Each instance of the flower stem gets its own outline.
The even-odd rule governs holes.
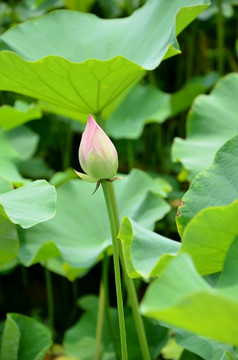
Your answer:
[[[104,315],[105,299],[105,291],[103,281],[101,278],[99,294],[98,314],[97,320],[96,337],[96,343],[95,360],[100,360],[101,344],[102,340],[103,326]]]
[[[125,327],[124,312],[122,295],[121,282],[120,268],[119,259],[119,251],[117,239],[117,231],[116,224],[112,207],[111,199],[109,189],[109,183],[104,180],[101,182],[103,190],[106,204],[107,208],[110,225],[111,231],[113,250],[113,256],[115,276],[116,288],[117,303],[118,309],[119,324],[120,334],[121,346],[122,360],[128,360],[127,352],[126,331]]]
[[[52,280],[50,271],[48,269],[45,264],[45,272],[46,288],[47,294],[48,312],[49,326],[52,333],[53,335],[54,333],[54,308],[53,293]]]
[[[111,317],[110,313],[109,294],[108,273],[109,275],[109,257],[105,251],[105,255],[103,260],[102,275],[102,279],[104,287],[105,297],[105,314],[107,322],[107,324],[110,335],[113,345],[116,357],[117,360],[120,359],[120,355],[118,351],[118,349],[116,345],[116,336],[114,326]]]
[[[144,360],[150,360],[151,358],[149,350],[146,336],[143,321],[141,315],[139,311],[139,306],[138,302],[135,288],[133,280],[128,276],[122,250],[121,242],[119,242],[119,251],[121,264],[123,272],[124,279],[126,286],[129,298],[129,300],[132,311],[133,316],[140,345],[142,355]],[[119,218],[114,189],[113,183],[108,183],[109,194],[112,207],[115,221],[116,225],[116,231],[118,235],[119,229]]]
[[[218,10],[217,29],[217,36],[218,56],[218,72],[222,75],[224,71],[224,23],[222,9],[222,0],[217,0]]]

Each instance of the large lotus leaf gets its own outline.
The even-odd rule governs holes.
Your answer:
[[[237,119],[238,105],[237,99],[238,85],[238,74],[231,74],[220,80],[210,95],[201,95],[196,99],[187,119],[187,139],[176,138],[172,150],[173,161],[180,161],[188,172],[190,180],[203,169],[210,165],[217,150],[230,138],[238,133],[238,123]]]
[[[149,85],[148,86],[136,85],[116,110],[109,118],[106,123],[106,129],[108,134],[112,137],[116,139],[126,138],[133,139],[139,138],[143,130],[144,125],[147,123],[154,122],[161,123],[165,121],[171,114],[170,95],[163,92]]]
[[[178,209],[177,223],[178,231],[182,235],[185,227],[189,222],[201,209],[212,206],[221,206],[229,204],[238,198],[238,184],[237,180],[238,166],[238,136],[235,136],[226,142],[219,150],[216,155],[213,163],[205,170],[195,177],[189,189],[183,198],[181,204]]]
[[[232,352],[232,346],[222,343],[203,337],[198,336],[180,329],[174,329],[176,335],[175,337],[176,343],[190,351],[199,355],[202,359],[207,360],[215,360],[220,359],[223,355],[224,351],[228,351]]]
[[[177,254],[180,248],[181,244],[177,242],[157,234],[143,227],[127,217],[125,217],[122,221],[119,233],[119,237],[122,243],[123,252],[125,260],[127,271],[130,277],[141,277],[148,278],[159,274],[171,259],[171,258]]]
[[[128,272],[131,277],[146,277],[159,276],[163,270],[175,255],[182,252],[188,253],[191,257],[198,272],[203,275],[219,272],[223,269],[224,261],[227,253],[233,241],[238,235],[237,218],[238,220],[238,200],[233,203],[223,207],[215,207],[203,209],[193,218],[184,231],[182,244],[166,238],[149,230],[144,228],[128,218],[124,218],[121,224],[119,236],[122,242],[123,251]]]
[[[111,240],[108,220],[102,190],[100,189],[92,196],[95,185],[77,179],[66,182],[57,188],[57,198],[56,215],[53,219],[41,224],[21,233],[20,258],[24,265],[28,266],[34,263],[38,262],[61,255],[62,259],[72,267],[80,269],[86,269],[92,266],[107,247],[111,245]],[[161,218],[168,212],[170,208],[166,202],[158,195],[159,191],[159,185],[156,180],[151,178],[140,170],[135,170],[122,180],[114,182],[119,210],[121,219],[126,213],[145,226],[152,228],[155,221]]]
[[[237,264],[236,260],[238,255],[238,239],[236,239],[232,245],[227,255],[223,275],[224,281],[221,281],[217,288],[212,288],[197,272],[191,260],[187,254],[182,254],[172,260],[161,276],[149,286],[141,305],[141,310],[143,314],[148,316],[202,336],[206,336],[212,339],[234,345],[238,346],[238,304],[237,297],[238,293]]]
[[[31,318],[18,314],[11,313],[7,314],[7,318],[4,327],[2,338],[1,349],[0,354],[1,360],[43,360],[47,352],[52,345],[51,336],[49,329],[45,326],[39,323],[35,320]]]
[[[41,118],[41,112],[39,108],[36,104],[29,104],[29,105],[21,101],[16,101],[14,105],[14,107],[8,105],[4,105],[0,107],[0,126],[7,130],[14,128],[27,122],[34,119],[38,119]]]
[[[21,93],[47,102],[53,105],[54,111],[81,119],[83,114],[98,113],[117,104],[123,97],[132,85],[137,82],[145,74],[145,70],[151,70],[158,66],[161,61],[180,52],[176,37],[195,17],[209,5],[209,0],[179,0],[172,2],[168,8],[167,0],[148,0],[144,6],[136,11],[128,18],[109,20],[100,19],[94,15],[67,10],[59,10],[42,17],[14,27],[3,34],[1,38],[0,49],[0,89]]]
[[[24,228],[28,228],[53,217],[55,213],[56,193],[55,188],[47,183],[45,180],[38,180],[22,187],[17,189],[0,194],[0,215],[16,224],[17,224]]]

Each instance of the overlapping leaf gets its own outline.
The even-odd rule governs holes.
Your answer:
[[[186,228],[184,232],[182,244],[166,238],[151,231],[144,228],[128,218],[124,218],[120,227],[119,238],[121,239],[127,270],[131,277],[144,277],[146,278],[160,275],[172,258],[180,253],[188,253],[191,257],[198,272],[202,275],[218,272],[223,269],[225,257],[233,241],[238,235],[238,201],[223,207],[214,207],[205,209],[198,213],[191,221]]]
[[[100,188],[92,197],[94,186],[79,180],[71,180],[58,187],[57,209],[55,218],[45,223],[23,232],[21,241],[20,258],[23,263],[28,266],[34,263],[54,257],[61,256],[64,262],[75,268],[84,270],[91,267],[107,247],[111,245],[111,240],[108,221],[104,218],[107,215],[102,192]],[[139,170],[133,170],[129,176],[119,181],[115,182],[115,186],[117,197],[120,217],[127,214],[140,223],[149,228],[153,228],[155,221],[163,217],[170,209],[169,205],[158,195],[161,190],[158,182]]]
[[[205,281],[196,271],[192,262],[188,255],[183,254],[173,259],[165,270],[160,278],[155,281],[150,285],[142,302],[141,310],[143,314],[200,335],[206,336],[216,340],[237,346],[238,325],[238,303],[237,299],[238,289],[237,269],[238,243],[238,237],[232,244],[227,255],[224,270],[215,289],[211,287]]]
[[[48,102],[48,109],[54,112],[72,116],[78,119],[84,119],[84,115],[91,112],[96,114],[103,111],[108,114],[125,95],[128,90],[145,74],[145,70],[151,70],[158,66],[161,61],[180,52],[176,37],[198,14],[208,6],[209,0],[179,0],[168,5],[166,0],[149,0],[143,7],[136,11],[128,18],[112,20],[103,20],[91,14],[87,14],[66,10],[53,12],[41,18],[26,22],[11,29],[2,35],[0,46],[0,89],[21,93]]]
[[[143,130],[144,125],[147,123],[154,122],[161,123],[165,121],[171,113],[170,95],[163,92],[151,86],[136,85],[120,105],[116,111],[110,116],[106,123],[106,127],[107,133],[115,139],[126,138],[135,139],[139,138]]]
[[[148,278],[159,274],[163,268],[167,265],[171,258],[177,254],[180,248],[181,244],[177,242],[157,234],[145,228],[128,218],[124,218],[120,226],[119,237],[122,242],[123,251],[127,270],[130,277],[140,277]]]
[[[0,215],[8,220],[12,221],[13,223],[18,224],[24,228],[28,228],[34,225],[47,220],[54,216],[55,212],[56,195],[55,188],[47,183],[45,180],[38,180],[22,187],[18,189],[6,192],[0,194]]]
[[[177,224],[178,230],[181,236],[182,236],[185,227],[189,222],[201,209],[212,206],[220,206],[229,204],[238,198],[238,185],[237,181],[238,163],[238,136],[235,136],[226,142],[219,150],[216,155],[213,164],[200,173],[193,181],[189,189],[182,199],[181,205],[178,209]]]
[[[29,105],[21,101],[16,101],[14,105],[14,107],[8,105],[4,105],[0,107],[0,125],[3,129],[8,130],[9,130],[25,123],[31,120],[41,118],[41,112],[39,108],[36,104],[31,104]]]
[[[78,356],[81,360],[88,360],[93,358],[95,354],[96,336],[96,332],[95,323],[97,322],[98,300],[95,296],[89,295],[80,299],[78,302],[81,308],[85,311],[78,321],[73,327],[66,331],[63,344],[67,355]],[[103,324],[103,332],[101,344],[102,350],[102,360],[110,359],[115,360],[118,358],[119,348],[119,328],[117,314],[117,310],[111,307],[109,308],[113,328],[110,328],[106,318]],[[166,342],[168,337],[168,333],[167,329],[162,327],[158,324],[146,318],[143,319],[147,335],[152,359],[156,358],[159,354],[160,350]],[[130,355],[130,360],[138,360],[141,356],[141,351],[140,349],[132,315],[129,311],[129,309],[125,309],[125,320],[127,332],[127,340],[128,352]],[[113,338],[115,343],[116,346],[113,346]]]
[[[52,343],[50,331],[43,325],[39,323],[35,320],[31,318],[18,314],[8,314],[4,327],[2,338],[0,353],[1,357],[1,360],[43,360]]]
[[[231,74],[220,80],[210,95],[201,95],[195,100],[194,105],[187,119],[187,139],[176,138],[172,150],[173,161],[180,161],[188,172],[188,176],[190,180],[211,163],[216,152],[222,144],[223,144],[230,138],[238,133],[238,124],[237,119],[238,105],[237,101],[238,81],[238,74]]]

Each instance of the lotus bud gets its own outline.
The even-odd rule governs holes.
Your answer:
[[[82,168],[86,174],[79,173],[75,171],[78,176],[84,180],[88,182],[96,183],[103,179],[109,180],[113,180],[117,172],[118,168],[118,159],[116,149],[111,141],[105,133],[96,122],[91,114],[90,114],[84,131],[82,135],[81,142],[79,148],[79,161]]]

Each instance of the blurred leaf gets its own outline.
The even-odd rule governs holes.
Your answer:
[[[19,161],[19,154],[12,144],[11,143],[9,138],[7,134],[4,130],[0,129],[0,161],[3,160],[5,160],[15,162],[15,163]]]
[[[224,353],[220,359],[221,360],[236,360],[236,358],[228,351],[224,351]]]
[[[171,95],[171,112],[172,112],[171,116],[175,116],[181,112],[189,108],[191,105],[195,97],[200,94],[204,93],[210,89],[218,79],[219,75],[214,72],[212,72],[207,75],[201,76],[196,77],[190,80],[178,91]]]
[[[212,164],[198,175],[196,177],[191,184],[189,189],[184,196],[178,210],[178,215],[176,219],[178,230],[181,236],[182,236],[185,227],[200,210],[212,206],[220,206],[229,204],[238,198],[238,185],[237,181],[238,165],[238,136],[235,136],[226,142],[218,151]]]
[[[215,360],[220,359],[220,358],[225,350],[233,351],[232,350],[232,346],[230,346],[226,344],[220,343],[210,339],[204,337],[200,337],[191,333],[178,329],[175,329],[176,336],[175,338],[177,343],[185,348],[190,351],[197,354],[197,355],[201,356],[202,359],[209,360]]]
[[[185,349],[182,354],[182,355],[179,360],[204,360],[201,357]]]
[[[77,178],[77,176],[73,170],[72,168],[68,168],[63,172],[58,172],[53,175],[50,180],[50,184],[55,186],[57,187],[68,181],[68,180]]]
[[[108,134],[115,139],[127,138],[128,139],[136,139],[140,137],[142,133],[145,124],[154,122],[163,123],[171,114],[170,95],[163,92],[149,85],[146,86],[136,85],[116,110],[109,118],[106,123],[106,129]]]
[[[164,359],[168,359],[179,360],[180,358],[180,356],[183,351],[183,347],[180,346],[176,343],[174,338],[170,338],[170,339],[166,345],[162,350],[161,353]]]
[[[1,270],[5,268],[8,263],[15,259],[18,254],[19,247],[19,243],[17,231],[15,225],[11,222],[1,215],[0,216],[0,268]]]
[[[10,181],[8,181],[8,180],[1,177],[0,178],[0,194],[6,192],[13,190],[13,187]]]
[[[44,179],[42,178],[49,179],[53,174],[53,170],[49,168],[49,167],[43,159],[39,157],[34,157],[36,158],[32,158],[20,163],[19,168],[20,172],[26,177],[33,179]]]
[[[28,228],[43,221],[46,221],[54,216],[55,212],[56,193],[54,187],[50,185],[44,180],[38,180],[15,190],[0,194],[0,215],[11,221],[16,224],[18,224],[24,228]]]
[[[95,325],[97,321],[98,303],[97,298],[89,295],[81,299],[81,303],[88,304],[88,301],[95,305],[89,307],[73,327],[66,331],[63,343],[67,355],[76,356],[81,360],[89,360],[94,359],[96,339],[95,341],[96,330]],[[147,319],[143,319],[148,339],[149,347],[151,352],[152,358],[156,358],[165,344],[168,338],[168,330],[162,327],[156,322]],[[127,335],[128,352],[130,355],[130,360],[137,360],[141,358],[141,353],[136,332],[132,315],[130,313],[128,308],[125,307]],[[101,342],[102,352],[101,359],[109,359],[116,360],[117,358],[113,347],[111,335],[112,331],[108,326],[107,320],[105,315],[104,319],[103,328],[102,344]],[[114,332],[115,340],[118,352],[120,347],[119,336],[119,327],[116,308],[110,308],[110,315]]]
[[[78,180],[70,180],[57,188],[57,205],[56,216],[51,220],[21,233],[21,240],[20,259],[27,266],[54,257],[61,255],[64,262],[81,271],[91,267],[102,254],[107,247],[111,245],[111,239],[106,209],[101,188],[92,196],[95,185]],[[160,190],[159,185],[156,181],[141,171],[137,170],[133,170],[129,175],[121,180],[114,183],[121,218],[126,214],[128,214],[140,223],[149,228],[153,228],[155,221],[161,218],[169,211],[170,207],[158,194]]]
[[[0,89],[16,92],[46,101],[52,105],[52,111],[73,117],[80,120],[85,120],[82,116],[91,112],[95,114],[103,111],[108,115],[123,98],[132,86],[141,79],[146,70],[151,70],[157,67],[162,60],[170,57],[180,52],[176,37],[197,15],[209,5],[209,0],[179,0],[173,3],[168,7],[166,2],[161,0],[149,0],[144,6],[133,13],[130,17],[108,21],[98,18],[94,15],[66,10],[55,11],[45,16],[14,27],[2,35],[0,45]]]
[[[0,107],[0,126],[2,126],[5,130],[9,130],[25,123],[31,120],[41,118],[41,112],[39,108],[36,104],[32,103],[33,104],[28,104],[21,101],[16,101],[14,105],[14,107],[8,105],[4,105]]]
[[[13,162],[3,159],[2,160],[0,156],[0,173],[1,177],[6,179],[10,181],[15,187],[19,187],[30,182],[30,180],[26,179],[23,178],[19,172],[17,167]]]
[[[34,132],[30,129],[25,126],[22,126],[11,130],[7,132],[7,135],[11,144],[16,150],[18,152],[20,160],[27,160],[32,157],[35,152],[38,145],[39,139],[39,135]]]
[[[182,254],[172,260],[161,276],[149,286],[141,305],[141,311],[145,315],[191,332],[233,345],[238,345],[238,303],[237,298],[238,292],[237,263],[238,249],[238,237],[232,245],[227,255],[223,273],[219,282],[216,288],[211,288],[197,272],[191,260],[187,254]]]
[[[212,16],[217,14],[219,10],[217,0],[211,0],[211,4],[204,12],[199,15],[199,19],[201,20],[205,20],[205,21],[211,18]],[[233,5],[238,5],[238,1],[236,0],[222,0],[222,12],[223,16],[229,18],[233,16],[234,14]]]
[[[1,360],[43,360],[46,353],[52,344],[51,339],[50,331],[46,327],[34,320],[28,317],[22,315],[16,314],[7,314],[7,318],[5,324],[2,338],[1,349],[0,356],[1,354]]]
[[[79,0],[81,1],[75,0],[64,0],[65,6],[66,8],[83,12],[88,12],[93,5],[96,1],[97,0]]]
[[[238,74],[229,74],[218,82],[216,86],[210,95],[201,95],[196,99],[187,119],[187,139],[176,138],[173,145],[172,151],[173,161],[180,161],[188,172],[188,177],[190,180],[211,163],[216,152],[227,140],[238,133],[238,124],[237,120],[238,104],[236,94],[238,90]]]

